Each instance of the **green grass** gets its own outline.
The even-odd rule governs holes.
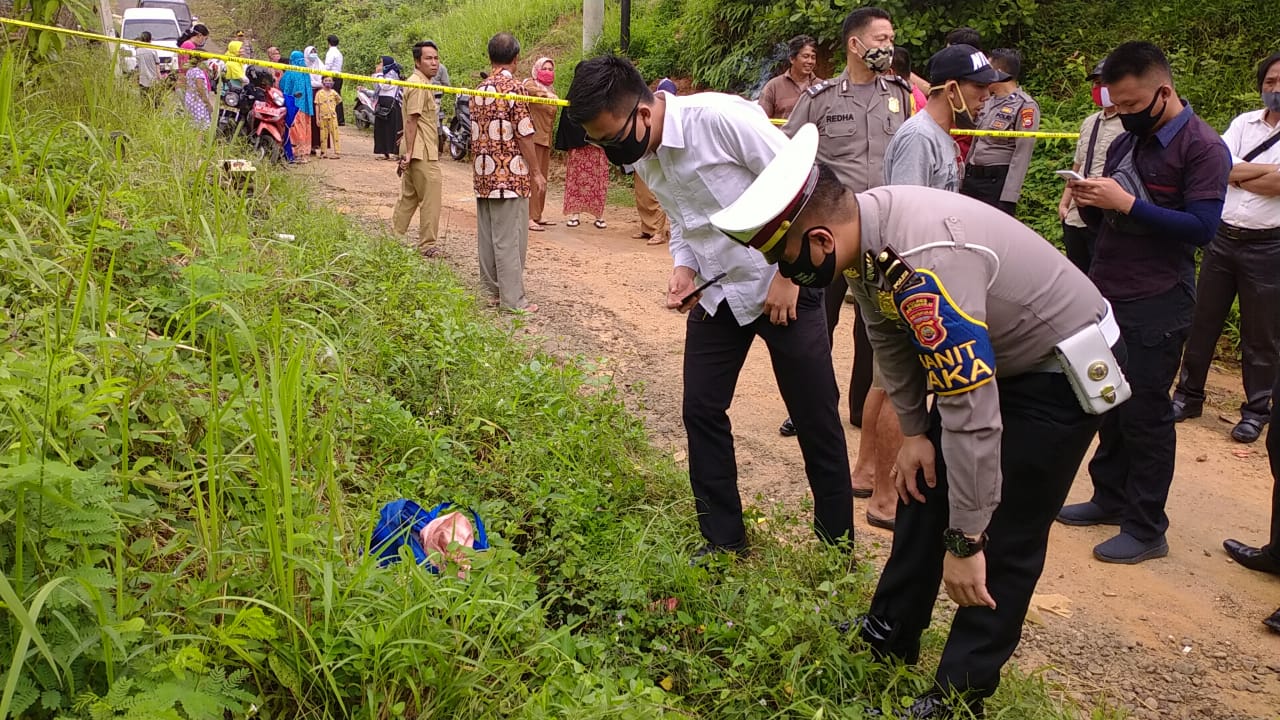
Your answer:
[[[151,112],[86,48],[62,57],[56,74],[7,55],[0,71],[0,283],[0,399],[0,657],[4,657],[0,717],[266,718],[450,718],[861,717],[864,706],[893,707],[927,686],[920,674],[881,665],[834,627],[865,609],[874,571],[810,539],[802,513],[774,509],[751,524],[758,553],[748,564],[690,568],[685,559],[697,536],[684,475],[647,444],[642,427],[586,359],[549,358],[517,340],[507,321],[494,322],[452,274],[387,238],[367,236],[333,210],[312,204],[304,182],[262,167],[251,197],[220,184],[220,160],[243,153],[194,132],[176,112]],[[471,504],[487,519],[493,544],[466,581],[434,576],[409,563],[379,570],[362,552],[380,504],[401,497]],[[1038,681],[1012,672],[992,707],[1005,717],[1070,719]],[[925,644],[936,656],[941,635],[931,631]],[[671,613],[656,603],[677,598]]]

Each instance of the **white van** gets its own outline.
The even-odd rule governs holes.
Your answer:
[[[177,49],[177,41],[181,34],[180,27],[173,11],[168,9],[129,8],[124,11],[120,35],[122,39],[137,40],[143,31],[151,32],[152,44],[170,47]],[[122,70],[127,73],[135,72],[137,64],[133,46],[122,45],[120,51]],[[176,52],[157,51],[159,58],[159,68],[162,76],[177,69]]]
[[[173,11],[179,25],[180,31],[185,32],[191,28],[195,21],[190,9],[186,0],[138,0],[136,7],[142,9],[168,9]]]

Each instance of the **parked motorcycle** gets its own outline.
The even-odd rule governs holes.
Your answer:
[[[262,90],[253,84],[239,81],[233,81],[226,84],[221,95],[217,121],[217,132],[220,137],[227,139],[242,135],[246,138],[250,137],[249,120],[255,101],[266,99]],[[250,68],[251,72],[257,68]]]
[[[255,101],[250,112],[250,124],[249,128],[251,143],[259,157],[274,162],[279,162],[283,156],[283,144],[287,130],[285,121],[287,114],[284,95],[274,85],[274,79],[269,76],[263,82],[266,86],[263,93],[263,98]]]
[[[470,150],[471,130],[470,95],[459,95],[455,103],[454,114],[447,127],[442,127],[443,134],[448,142],[450,156],[457,161],[465,161]],[[487,79],[489,73],[481,72],[481,79]]]
[[[357,86],[356,105],[354,113],[354,121],[357,128],[366,129],[371,128],[374,122],[376,106],[376,95],[373,89],[363,86]]]

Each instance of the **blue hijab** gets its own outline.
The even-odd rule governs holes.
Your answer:
[[[284,72],[279,85],[280,91],[288,97],[293,97],[297,110],[310,115],[315,115],[313,97],[309,74],[292,70]],[[306,62],[302,51],[295,50],[290,54],[290,65],[306,68]]]

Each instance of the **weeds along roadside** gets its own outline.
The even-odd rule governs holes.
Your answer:
[[[90,49],[78,49],[54,65],[34,67],[7,55],[0,70],[0,210],[0,333],[0,657],[5,658],[0,717],[503,717],[856,717],[860,704],[892,705],[924,688],[922,677],[875,664],[835,628],[865,607],[873,571],[811,541],[796,517],[755,514],[758,557],[747,564],[696,569],[684,562],[696,532],[683,478],[645,442],[641,426],[588,366],[538,355],[481,314],[474,299],[448,271],[422,261],[390,239],[366,237],[333,211],[310,204],[303,182],[263,167],[252,198],[219,185],[220,161],[241,153],[206,139],[174,112],[150,110]],[[434,576],[409,564],[378,570],[360,554],[379,505],[400,496],[472,504],[487,519],[494,544],[466,582]],[[1037,680],[1013,676],[1000,700],[1021,718],[1064,718]]]

